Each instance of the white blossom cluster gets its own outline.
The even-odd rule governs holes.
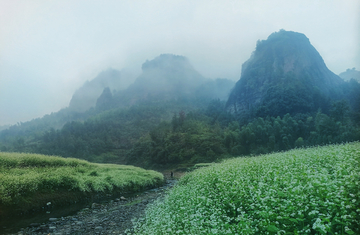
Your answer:
[[[165,198],[156,202],[147,209],[145,218],[134,223],[136,234],[360,234],[360,142],[347,144],[301,149],[255,157],[233,159],[198,170],[183,177],[177,186],[171,190]]]

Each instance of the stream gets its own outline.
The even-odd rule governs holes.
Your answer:
[[[172,187],[178,181],[174,179],[168,179],[165,184],[161,187],[127,195],[115,195],[92,201],[82,202],[59,208],[50,208],[46,210],[32,214],[20,216],[16,216],[7,218],[1,218],[0,225],[0,234],[15,234],[19,235],[26,234],[113,234],[125,234],[126,229],[131,230],[133,218],[140,218],[143,214],[146,206],[165,194],[166,190]]]

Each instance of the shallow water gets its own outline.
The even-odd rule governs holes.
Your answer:
[[[50,218],[57,218],[75,214],[77,212],[83,208],[88,206],[90,203],[77,203],[71,205],[65,206],[58,208],[49,208],[49,210],[45,210],[40,212],[38,212],[31,214],[11,216],[6,218],[0,218],[0,234],[15,233],[19,231],[23,228],[30,226],[33,224],[40,224],[49,221]]]
[[[85,208],[91,208],[92,203],[104,204],[109,202],[112,200],[118,199],[122,196],[130,200],[141,194],[158,191],[160,189],[165,189],[173,186],[178,180],[168,180],[164,186],[158,188],[152,189],[147,190],[142,192],[122,194],[106,195],[102,197],[92,198],[88,198],[86,201],[69,205],[56,207],[50,207],[41,211],[30,214],[22,215],[16,215],[4,218],[0,218],[0,234],[16,233],[22,229],[33,226],[37,226],[40,224],[48,222],[50,218],[58,218],[70,216],[74,215],[81,210]]]
[[[0,217],[0,234],[15,233],[21,230],[21,228],[25,228],[33,225],[48,222],[50,218],[59,218],[74,215],[79,211],[84,208],[91,207],[92,203],[106,203],[117,198],[121,196],[128,198],[130,198],[139,193],[130,193],[132,194],[112,195],[108,195],[100,198],[96,198],[88,199],[86,201],[69,205],[62,206],[56,207],[50,207],[41,211],[23,215],[16,215],[5,217]]]

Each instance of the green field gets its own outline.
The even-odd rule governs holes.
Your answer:
[[[147,209],[145,218],[134,223],[135,234],[360,234],[360,142],[347,144],[294,150],[255,157],[237,158],[197,170],[184,176],[176,187],[171,190],[163,200],[159,200]]]
[[[60,196],[68,197],[75,194],[86,195],[100,193],[110,193],[116,191],[130,192],[156,186],[163,183],[163,175],[157,172],[143,169],[138,167],[110,164],[97,164],[73,158],[63,158],[59,157],[34,154],[10,153],[0,152],[0,215],[4,208],[14,208],[24,210],[31,209],[32,205],[41,204],[55,198],[58,196],[57,200],[61,201]]]

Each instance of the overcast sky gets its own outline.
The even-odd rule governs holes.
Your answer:
[[[61,109],[68,105],[72,95],[86,80],[91,80],[100,72],[110,67],[119,70],[128,68],[139,74],[143,61],[150,60],[163,53],[169,53],[186,56],[200,73],[209,78],[229,78],[235,80],[240,78],[241,65],[250,57],[258,39],[264,40],[273,32],[283,29],[304,33],[323,58],[329,69],[338,74],[353,66],[360,70],[360,0],[233,0],[188,0],[148,0],[112,0],[0,0],[0,125],[13,124],[30,120]]]

